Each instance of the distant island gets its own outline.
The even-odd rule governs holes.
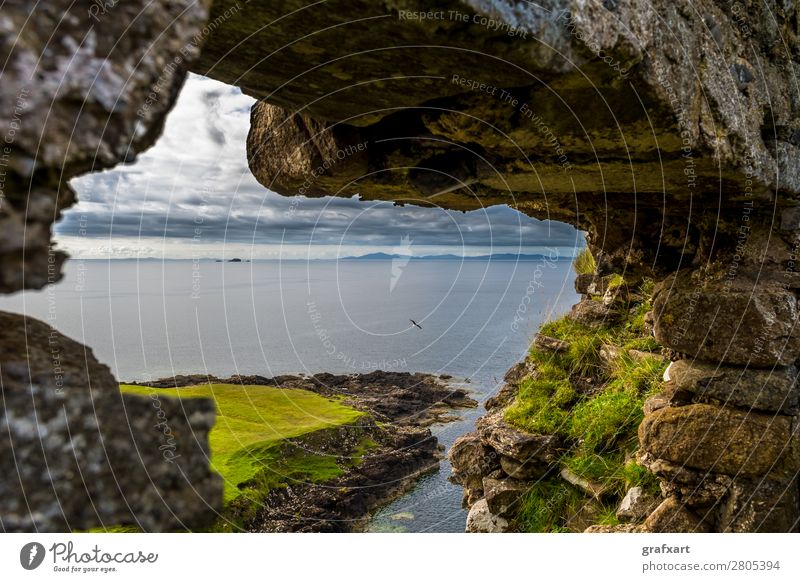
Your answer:
[[[359,256],[345,257],[339,260],[349,261],[368,260],[393,260],[397,259],[408,260],[452,260],[475,261],[518,261],[553,260],[550,255],[536,254],[525,254],[501,253],[488,255],[470,256],[461,256],[452,254],[419,256],[392,254],[379,252]],[[557,260],[571,261],[573,257],[559,257]]]
[[[553,261],[572,261],[573,257],[565,256],[554,259],[550,255],[540,254],[525,254],[503,253],[474,256],[463,256],[452,254],[416,256],[378,252],[357,256],[350,256],[339,258],[263,258],[243,259],[239,258],[223,259],[208,257],[197,258],[143,257],[115,257],[97,258],[91,257],[79,258],[83,261],[135,261],[139,262],[150,261],[211,261],[221,263],[277,262],[318,261],[374,261],[387,260],[432,261],[450,261],[454,260],[465,261],[540,261],[544,260]]]

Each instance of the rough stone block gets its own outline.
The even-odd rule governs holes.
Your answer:
[[[799,372],[794,366],[771,369],[742,368],[697,361],[681,360],[672,363],[669,370],[670,381],[677,387],[688,391],[702,398],[714,399],[726,405],[792,415],[796,415],[800,407],[800,386],[797,381]]]
[[[453,470],[452,480],[457,483],[476,490],[482,490],[482,483],[483,477],[491,473],[499,467],[499,455],[489,447],[483,444],[477,433],[468,433],[456,439],[448,454]]]
[[[621,521],[640,521],[646,518],[656,508],[659,503],[658,498],[646,492],[640,487],[633,487],[629,489],[617,508],[616,517]]]
[[[670,497],[664,500],[642,524],[641,531],[651,533],[704,533],[710,530],[709,524],[696,513],[690,510],[674,498]]]
[[[502,455],[516,460],[522,464],[534,460],[546,463],[552,463],[557,459],[561,444],[561,440],[556,435],[546,435],[527,433],[509,426],[503,419],[501,413],[493,413],[479,420],[477,428],[482,442]]]
[[[765,479],[755,481],[735,480],[732,485],[719,513],[719,532],[763,532],[782,533],[797,532],[800,527],[800,515],[798,481],[794,479],[776,481]]]
[[[198,527],[210,522],[221,505],[222,485],[220,477],[209,469],[207,435],[216,417],[213,402],[205,399],[171,400],[166,389],[153,398],[120,394],[118,384],[106,366],[98,363],[89,349],[64,336],[38,320],[0,312],[0,373],[2,377],[2,396],[0,412],[0,474],[14,477],[0,479],[0,527],[6,531],[65,531],[117,524],[137,524],[147,532]]]
[[[777,284],[761,285],[739,282],[735,285],[727,286],[720,282],[709,283],[693,282],[679,275],[667,278],[658,288],[654,296],[654,313],[659,314],[655,323],[655,338],[666,347],[702,360],[759,367],[786,366],[794,363],[800,353],[800,333],[798,301],[794,293]]]
[[[522,496],[530,489],[530,484],[510,478],[498,479],[487,477],[483,481],[483,485],[484,495],[489,509],[493,514],[505,517],[513,514],[517,509]]]
[[[793,470],[790,451],[791,417],[747,413],[733,409],[702,404],[692,404],[687,406],[662,408],[645,417],[639,428],[639,437],[642,449],[655,457],[692,468],[739,476],[751,476],[762,475],[772,471]]]
[[[609,325],[615,322],[619,319],[619,313],[609,307],[598,301],[588,299],[581,301],[573,306],[568,315],[573,321],[589,327],[597,327],[603,325]]]
[[[587,274],[577,274],[574,285],[576,292],[584,295],[597,296],[603,296],[607,290],[611,277],[603,277],[591,273]]]
[[[569,342],[561,340],[540,333],[535,336],[533,343],[535,347],[541,350],[559,353],[568,351],[570,346]]]
[[[485,499],[481,499],[472,506],[468,514],[465,531],[468,533],[503,533],[510,530],[510,524],[505,518],[492,514]]]

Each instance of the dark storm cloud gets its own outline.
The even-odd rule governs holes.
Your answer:
[[[404,237],[411,237],[414,245],[481,246],[548,246],[575,247],[582,238],[573,227],[560,223],[533,220],[505,206],[465,213],[340,198],[307,199],[302,197],[286,198],[269,191],[255,181],[247,166],[245,142],[249,124],[249,105],[253,102],[236,89],[208,79],[192,76],[188,81],[158,143],[132,165],[75,179],[73,183],[81,200],[76,208],[66,213],[56,229],[57,235],[99,239],[134,239],[150,237],[184,240],[200,237],[205,242],[229,243],[394,246]]]

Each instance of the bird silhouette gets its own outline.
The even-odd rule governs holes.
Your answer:
[[[408,320],[415,326],[421,330],[422,330],[422,327],[416,322],[412,319]]]

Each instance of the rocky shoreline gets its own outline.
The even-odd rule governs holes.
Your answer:
[[[341,397],[342,403],[367,413],[357,425],[321,430],[284,442],[284,456],[310,451],[335,456],[342,467],[347,467],[343,474],[323,483],[296,482],[272,489],[256,508],[244,501],[234,502],[224,509],[225,520],[249,532],[350,532],[363,530],[373,512],[408,491],[421,475],[438,470],[442,455],[441,447],[428,427],[436,423],[450,422],[458,418],[455,413],[458,409],[476,407],[476,403],[463,388],[454,386],[451,377],[419,373],[374,371],[366,374],[340,375],[325,373],[313,375],[283,375],[272,378],[256,375],[223,378],[207,375],[183,375],[137,384],[164,389],[204,384],[264,385],[287,389],[302,389],[328,397]],[[372,445],[367,452],[359,450],[366,438]]]
[[[532,520],[544,531],[595,532],[610,531],[658,531],[653,519],[647,520],[663,500],[660,493],[642,485],[648,479],[619,486],[625,471],[647,474],[635,460],[639,446],[623,443],[632,436],[623,432],[623,420],[635,411],[627,409],[610,439],[598,449],[587,448],[586,441],[593,436],[588,430],[580,434],[561,428],[567,417],[575,418],[581,405],[595,416],[614,416],[615,410],[599,403],[623,401],[621,397],[644,400],[644,396],[632,394],[634,379],[647,377],[644,372],[660,377],[667,360],[658,352],[646,352],[628,346],[653,346],[648,314],[651,307],[649,298],[628,287],[610,285],[599,277],[579,276],[575,288],[583,297],[563,318],[549,324],[552,329],[562,328],[563,337],[550,337],[540,330],[527,357],[507,371],[502,389],[485,403],[486,414],[477,421],[475,430],[459,437],[448,452],[453,469],[451,481],[464,487],[462,506],[469,510],[465,530],[471,533],[495,533],[528,531]],[[525,413],[526,419],[544,417],[558,398],[566,416],[549,430],[530,430],[513,424],[508,412],[522,398],[552,381],[553,367],[564,367],[563,393],[568,397],[553,394]],[[587,469],[575,461],[589,458],[601,461],[605,471],[597,471],[598,463]],[[615,379],[623,369],[628,370],[625,380]],[[592,431],[601,431],[599,423],[589,425]],[[585,368],[570,368],[576,361]],[[536,497],[544,499],[544,505],[537,505]],[[616,463],[620,465],[616,471],[609,470]],[[581,349],[579,357],[568,358]],[[614,333],[624,334],[614,340]]]

